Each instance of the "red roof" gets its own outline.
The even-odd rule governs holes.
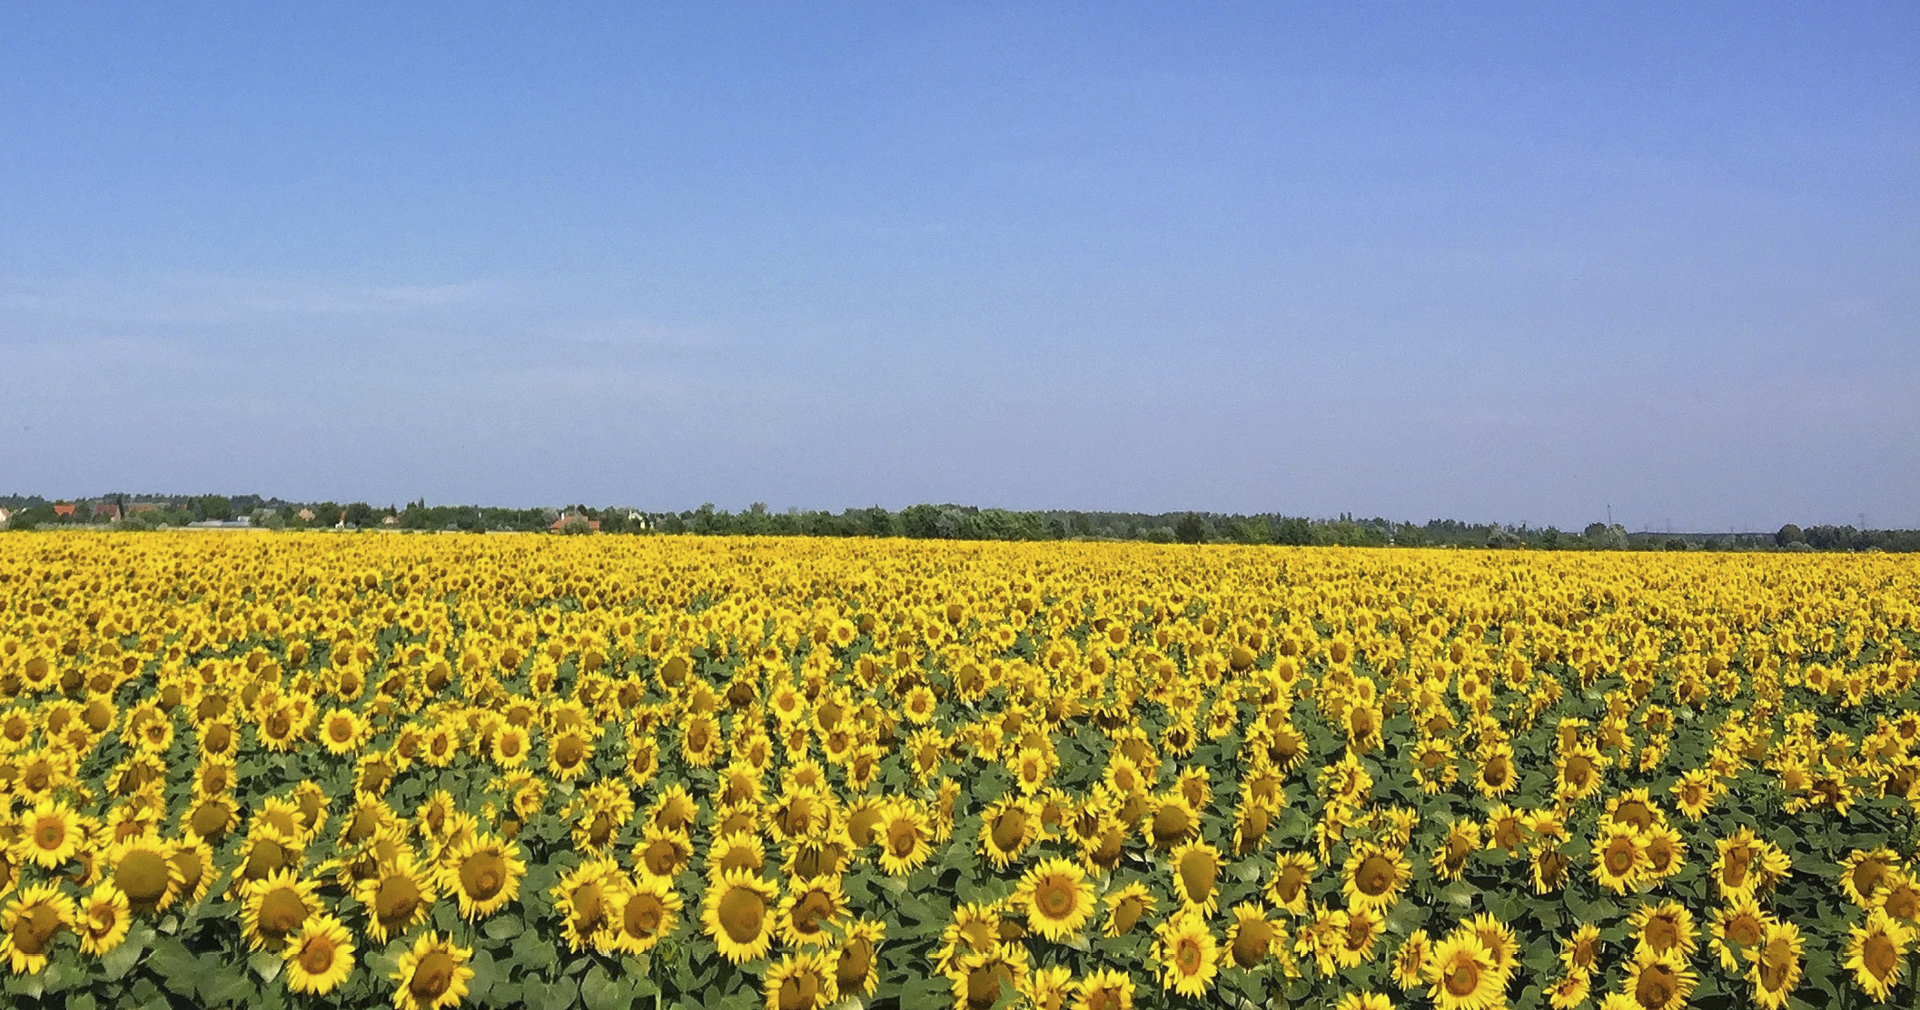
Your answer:
[[[75,515],[77,510],[77,505],[70,503],[54,504],[54,514],[57,516],[68,516]]]

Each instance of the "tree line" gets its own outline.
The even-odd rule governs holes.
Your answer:
[[[1223,543],[1313,546],[1407,546],[1551,550],[1669,550],[1920,551],[1920,530],[1867,530],[1846,526],[1788,524],[1775,533],[1671,534],[1626,531],[1621,525],[1595,522],[1580,530],[1440,519],[1419,523],[1359,517],[1312,518],[1275,513],[1250,514],[1195,512],[1146,513],[1073,510],[1012,510],[951,504],[915,504],[894,512],[878,506],[840,510],[773,509],[759,502],[737,513],[708,504],[681,512],[656,512],[627,507],[512,508],[476,505],[430,505],[424,500],[382,507],[363,502],[295,502],[253,495],[111,495],[77,502],[58,502],[36,497],[0,496],[10,530],[94,524],[136,529],[186,526],[193,523],[241,523],[273,529],[389,529],[423,531],[710,535],[762,535],[1022,541],[1057,540],[1126,540],[1162,543]]]

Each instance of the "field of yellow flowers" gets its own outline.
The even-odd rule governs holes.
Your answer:
[[[8,1004],[73,1007],[502,1006],[615,1008],[1036,1007],[1646,1008],[1913,1005],[1912,952],[1920,933],[1920,722],[1915,693],[1920,564],[1899,556],[1643,555],[742,539],[201,533],[15,534],[0,540],[0,958]]]

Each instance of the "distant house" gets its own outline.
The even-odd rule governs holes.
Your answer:
[[[154,511],[162,507],[159,503],[145,502],[137,502],[129,505],[127,510],[129,514],[139,514]]]
[[[72,516],[76,515],[77,509],[77,505],[73,503],[56,503],[53,507],[55,517]]]
[[[570,515],[563,511],[555,521],[549,527],[550,532],[559,532],[570,522],[579,520],[584,517],[577,515]],[[590,532],[599,533],[602,526],[599,520],[586,520]]]
[[[303,522],[311,522],[315,517],[315,513],[309,508],[303,508],[297,513],[297,517]]]
[[[10,511],[4,508],[0,508],[0,526],[4,526],[8,524],[12,514]]]
[[[381,521],[381,525],[387,527],[397,527],[401,524],[399,517],[395,515],[387,515]]]
[[[117,503],[109,502],[101,502],[93,504],[92,513],[95,519],[105,518],[110,522],[119,522],[122,518],[121,508]]]

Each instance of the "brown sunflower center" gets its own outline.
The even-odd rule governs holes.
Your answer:
[[[830,896],[819,891],[808,891],[795,906],[793,913],[793,929],[806,935],[819,932],[821,920],[830,917],[835,911],[834,903]]]
[[[303,945],[299,954],[299,961],[302,967],[308,974],[319,975],[326,973],[334,965],[336,954],[336,947],[331,939],[324,937],[309,937]]]
[[[1679,936],[1676,924],[1667,916],[1658,916],[1648,921],[1644,935],[1649,947],[1656,953],[1663,953],[1679,943]]]
[[[382,878],[375,893],[374,904],[375,912],[383,927],[390,930],[409,922],[420,902],[421,894],[415,882],[402,873]]]
[[[1378,897],[1387,893],[1394,883],[1396,877],[1394,863],[1381,854],[1370,854],[1359,866],[1357,876],[1357,884],[1361,892],[1371,897]]]
[[[287,887],[278,887],[268,892],[261,900],[258,917],[259,931],[266,937],[277,944],[301,925],[308,915],[307,906],[297,890]]]
[[[627,902],[622,917],[624,929],[630,935],[641,938],[651,937],[658,932],[665,916],[665,907],[655,895],[643,893],[632,896]]]
[[[725,933],[736,943],[748,944],[760,938],[766,911],[764,900],[760,894],[751,888],[742,886],[731,887],[721,898],[718,907],[718,918]]]
[[[1444,976],[1444,984],[1448,993],[1457,998],[1463,998],[1473,993],[1479,988],[1481,973],[1478,965],[1468,958],[1458,958],[1450,965]]]
[[[1203,963],[1203,956],[1199,943],[1190,937],[1180,939],[1175,946],[1175,964],[1182,975],[1193,976],[1199,972]]]
[[[778,1005],[781,1010],[807,1010],[817,1004],[820,994],[820,979],[810,971],[803,971],[782,979],[778,994]]]
[[[43,902],[34,905],[17,919],[12,931],[11,940],[19,951],[30,956],[38,956],[44,953],[56,933],[61,929],[62,924],[59,912]]]
[[[451,955],[444,951],[436,949],[428,952],[416,965],[408,986],[409,992],[418,1003],[429,1004],[435,1001],[450,988],[456,965]]]
[[[1234,938],[1231,949],[1235,963],[1241,967],[1250,968],[1257,965],[1267,957],[1273,934],[1272,927],[1263,920],[1251,920],[1242,923]]]
[[[843,992],[862,987],[872,964],[873,944],[863,937],[854,937],[848,941],[841,951],[836,964],[836,978]]]
[[[158,901],[165,895],[169,882],[169,863],[162,853],[146,850],[135,850],[122,859],[115,873],[115,884],[135,903],[150,904]]]
[[[1666,965],[1655,963],[1643,969],[1634,990],[1635,999],[1642,1007],[1655,1008],[1667,1007],[1677,991],[1679,979],[1675,972]]]
[[[887,826],[887,842],[890,853],[897,858],[905,858],[911,855],[917,847],[919,840],[918,832],[915,826],[904,818],[896,818]]]
[[[1203,850],[1195,850],[1187,853],[1180,860],[1178,869],[1180,878],[1189,900],[1200,902],[1212,895],[1217,872],[1217,863],[1211,854]]]
[[[58,850],[65,842],[68,835],[63,821],[56,818],[41,820],[34,833],[35,843],[45,851]]]
[[[1887,979],[1898,966],[1900,953],[1896,946],[1885,932],[1875,932],[1868,936],[1863,946],[1862,959],[1869,972],[1879,979]]]
[[[1058,919],[1067,916],[1074,905],[1071,882],[1063,879],[1047,878],[1040,883],[1036,890],[1037,903],[1046,917]]]
[[[1019,845],[1024,840],[1027,829],[1027,818],[1024,811],[1014,808],[1003,812],[995,821],[990,835],[996,847],[1003,851],[1010,851]]]
[[[506,863],[497,852],[483,851],[469,856],[462,862],[459,877],[463,890],[475,900],[486,901],[498,895],[504,886],[506,874]]]

